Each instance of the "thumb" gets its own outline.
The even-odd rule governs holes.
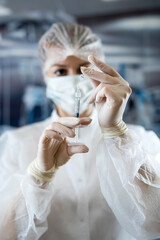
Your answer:
[[[69,145],[67,149],[68,155],[71,156],[77,153],[86,153],[90,150],[89,149],[86,145],[80,145],[76,144],[78,145]]]

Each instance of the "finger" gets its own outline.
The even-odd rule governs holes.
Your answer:
[[[86,126],[90,124],[92,120],[91,118],[87,117],[80,118],[72,117],[62,117],[58,119],[57,122],[59,122],[61,124],[66,126],[70,128],[74,128],[80,125],[82,126]]]
[[[89,104],[91,104],[95,101],[97,93],[98,93],[99,90],[100,92],[100,88],[101,90],[104,86],[104,84],[100,83],[102,84],[99,84],[97,88],[96,88],[92,94],[88,99],[89,100],[87,100]]]
[[[52,130],[63,135],[63,136],[67,136],[72,138],[72,137],[76,136],[75,135],[74,131],[70,128],[63,125],[57,122],[52,122],[47,129]]]
[[[64,140],[63,139],[60,134],[54,131],[49,129],[45,129],[43,135],[43,137],[45,137],[49,139],[54,139],[60,142]]]
[[[132,89],[128,86],[130,85],[120,85],[122,84],[118,85],[119,91],[122,92],[122,96],[123,94],[127,94],[130,95],[132,93]]]
[[[90,78],[89,78],[94,89],[95,88],[101,83],[98,81],[94,79]]]
[[[112,104],[116,102],[117,98],[117,96],[114,90],[115,89],[110,86],[107,85],[104,87],[97,93],[96,98],[96,103],[101,102],[104,98],[108,98],[108,101]]]
[[[90,78],[92,84],[95,88],[101,83],[110,84],[112,85],[117,84],[121,84],[129,86],[129,83],[120,76],[120,75],[116,77],[113,77],[108,74],[97,71],[88,67],[89,68],[85,67],[81,67],[81,72],[89,78]]]
[[[115,94],[114,93],[115,97],[117,94],[123,98],[125,98],[128,94],[130,95],[132,91],[130,87],[122,84],[117,84],[113,85],[105,84],[101,83],[95,90],[92,95],[88,98],[88,103],[91,104],[98,101],[99,103],[100,99],[98,98],[97,97],[97,93],[98,95],[101,89],[106,87],[107,88],[114,92]],[[103,95],[102,99],[104,97]],[[103,91],[102,92],[103,94]]]
[[[73,146],[68,146],[67,149],[68,155],[71,156],[74,154],[79,153],[87,153],[89,150],[87,146],[85,145],[71,145]]]
[[[119,77],[120,75],[117,71],[110,66],[106,64],[92,55],[91,54],[88,58],[89,62],[97,67],[103,72],[108,74],[113,77]]]
[[[113,77],[108,74],[97,71],[88,67],[81,67],[81,70],[83,74],[92,79],[103,83],[110,84],[115,84],[120,83],[120,79],[118,78]]]
[[[121,103],[121,100],[128,98],[130,95],[132,90],[128,86],[119,84],[115,85],[109,85],[105,84],[103,88],[97,93],[95,101],[98,102],[103,101],[101,100],[105,97],[107,97],[111,100],[110,101],[114,102]]]

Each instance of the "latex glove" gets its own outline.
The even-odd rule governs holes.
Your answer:
[[[53,122],[44,130],[39,142],[37,158],[37,162],[39,167],[42,171],[46,171],[50,169],[55,166],[55,168],[56,168],[66,163],[74,153],[85,153],[89,151],[88,147],[84,145],[79,145],[69,146],[67,141],[66,138],[67,137],[73,138],[75,135],[73,128],[77,126],[83,127],[89,125],[92,120],[91,119],[87,117],[83,118],[67,117],[62,117],[64,118],[60,118],[55,122]]]
[[[128,82],[123,79],[113,68],[94,57],[89,55],[88,60],[99,69],[98,70],[98,71],[92,68],[88,67],[81,67],[81,70],[83,74],[90,78],[91,81],[94,87],[94,89],[93,93],[88,100],[90,104],[96,102],[96,106],[98,113],[98,117],[99,123],[101,128],[107,128],[115,126],[121,120],[122,120],[123,115],[128,99],[131,93],[131,89],[129,86]]]

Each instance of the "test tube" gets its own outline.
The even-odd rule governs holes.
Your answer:
[[[75,117],[79,117],[80,113],[80,104],[81,92],[78,86],[75,91]],[[79,127],[76,127],[75,130],[75,143],[78,143],[79,135]]]

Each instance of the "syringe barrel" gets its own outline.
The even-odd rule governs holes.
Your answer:
[[[80,108],[80,104],[81,92],[79,88],[77,86],[75,93],[75,117],[79,117]]]
[[[80,100],[81,99],[77,98],[75,100],[75,117],[79,117],[80,107]]]
[[[77,86],[75,93],[75,98],[81,98],[81,91]]]

